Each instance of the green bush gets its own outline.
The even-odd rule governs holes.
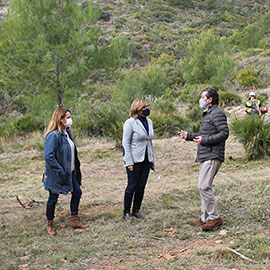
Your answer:
[[[200,94],[198,94],[193,98],[188,106],[188,108],[186,111],[185,115],[187,120],[189,124],[189,132],[193,132],[196,133],[199,131],[200,123],[200,122],[202,118],[202,114],[203,110],[200,108],[199,104],[199,100],[201,96],[201,92]]]
[[[219,100],[220,106],[224,107],[229,106],[233,106],[241,104],[241,97],[234,93],[227,91],[219,91]]]
[[[122,113],[108,105],[101,105],[100,107],[92,108],[86,113],[82,116],[79,116],[74,122],[75,132],[81,135],[83,134],[91,136],[98,136],[111,137],[115,142],[117,148],[121,147],[122,134],[123,130],[123,123],[128,116]]]
[[[210,84],[221,85],[225,80],[230,78],[235,64],[232,58],[229,54],[229,49],[223,39],[216,37],[213,31],[208,31],[200,35],[200,39],[195,39],[191,41],[187,47],[187,58],[183,62],[183,68],[184,72],[183,77],[186,82],[192,84],[198,84],[205,83]]]
[[[169,5],[174,6],[181,8],[189,8],[193,7],[193,2],[190,0],[166,0],[166,1]]]
[[[185,121],[183,117],[176,113],[168,114],[153,110],[153,112],[150,118],[152,119],[156,138],[160,138],[169,137],[177,135],[177,132],[181,130],[182,129],[186,129],[187,126]]]
[[[252,68],[244,69],[246,70],[241,70],[238,74],[236,78],[239,82],[240,86],[247,87],[260,87],[261,85],[261,81],[259,76],[259,72],[255,71],[255,69],[251,67]]]
[[[194,84],[190,85],[186,85],[180,89],[180,93],[179,97],[180,101],[185,102],[190,102],[194,105],[196,102],[199,102],[199,99],[202,92],[206,87],[209,87],[214,88],[213,85],[205,84]],[[199,103],[195,104],[197,105]]]
[[[159,97],[163,95],[165,91],[169,86],[169,83],[166,74],[162,69],[154,65],[149,67],[138,70],[132,70],[126,73],[123,79],[118,81],[115,87],[111,102],[112,106],[119,108],[129,108],[132,102],[135,98],[149,96],[155,97]]]
[[[157,19],[159,21],[169,22],[173,22],[176,12],[172,7],[165,5],[164,5],[163,1],[156,0],[154,1],[149,1],[149,3],[147,6],[148,10],[149,8],[149,13],[147,14],[149,17],[153,17]]]
[[[264,33],[267,34],[269,34],[270,32],[270,11],[267,12],[267,13],[263,15],[261,19],[260,24]]]
[[[263,39],[264,36],[262,32],[261,33],[261,29],[258,24],[254,23],[255,24],[250,24],[243,30],[240,42],[240,47],[243,49],[253,48],[257,48],[260,40]]]
[[[261,28],[258,24],[254,23],[255,24],[250,24],[241,32],[236,32],[231,36],[228,39],[228,43],[238,46],[241,50],[246,50],[250,48],[258,48],[260,44],[260,41],[264,39],[264,34],[262,33]]]
[[[215,9],[216,7],[216,0],[207,0],[207,7],[210,9]]]
[[[12,136],[13,134],[14,136],[15,130],[13,124],[12,126],[12,121],[8,120],[6,117],[2,116],[0,118],[0,137],[2,137],[7,138]]]
[[[156,138],[157,137],[168,137],[177,135],[177,132],[181,130],[181,129],[185,129],[187,128],[187,124],[183,116],[180,115],[176,108],[174,101],[170,98],[161,99],[157,100],[154,104],[151,104],[151,114],[150,118],[152,119],[155,133]]]
[[[43,123],[38,119],[33,116],[34,115],[27,114],[17,119],[12,121],[12,126],[14,127],[15,131],[18,135],[22,135],[38,130],[42,130],[44,127]]]
[[[235,117],[230,125],[230,129],[232,133],[244,147],[246,154],[245,158],[248,160],[260,159],[266,156],[270,156],[270,123],[265,121],[264,119],[257,116],[250,115],[242,119]]]
[[[266,93],[259,93],[258,95],[257,93],[257,97],[256,95],[257,99],[259,99],[262,105],[268,100],[268,94]]]

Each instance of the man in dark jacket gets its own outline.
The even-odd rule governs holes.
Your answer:
[[[201,208],[202,212],[201,218],[197,221],[191,222],[191,226],[201,226],[203,230],[207,231],[215,229],[222,225],[222,221],[217,210],[216,203],[212,189],[212,182],[220,167],[222,162],[224,161],[225,149],[225,142],[229,135],[229,131],[226,116],[222,110],[218,107],[219,101],[218,91],[210,88],[206,88],[201,95],[200,106],[204,110],[199,132],[198,134],[190,133],[181,130],[179,134],[182,138],[188,141],[193,141],[198,144],[196,161],[200,163],[200,168],[198,186],[202,202]]]

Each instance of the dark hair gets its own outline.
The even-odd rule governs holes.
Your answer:
[[[219,96],[218,92],[214,89],[210,88],[206,88],[203,90],[207,92],[206,96],[209,100],[210,96],[212,99],[212,105],[218,105],[219,103]]]

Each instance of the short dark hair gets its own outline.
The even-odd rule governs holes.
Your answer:
[[[207,92],[206,96],[209,100],[210,96],[212,99],[212,105],[218,105],[219,103],[219,96],[218,92],[214,89],[210,88],[206,88],[203,90]]]

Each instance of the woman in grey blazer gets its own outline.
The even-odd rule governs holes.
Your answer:
[[[152,121],[146,117],[150,115],[149,104],[143,99],[138,98],[133,101],[130,110],[130,118],[125,122],[123,130],[123,138],[122,142],[124,158],[123,156],[128,178],[128,182],[124,196],[124,212],[123,219],[128,220],[131,215],[144,220],[144,216],[140,213],[140,209],[148,176],[151,168],[154,169],[155,159],[153,149],[152,140],[154,137],[154,133]],[[130,215],[131,205],[133,201],[132,213]]]

